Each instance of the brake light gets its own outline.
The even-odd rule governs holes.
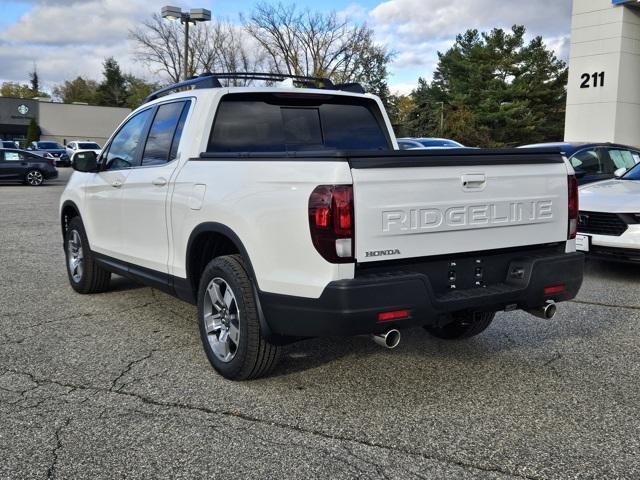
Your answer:
[[[327,260],[332,263],[349,263],[354,261],[353,255],[354,243],[354,223],[353,190],[352,185],[322,185],[315,188],[310,196],[308,209],[311,237],[316,250]]]
[[[577,231],[579,210],[579,197],[577,181],[575,175],[569,175],[568,180],[568,240],[575,239]]]

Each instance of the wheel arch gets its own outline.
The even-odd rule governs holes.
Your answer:
[[[195,227],[188,239],[185,263],[187,280],[195,298],[196,297],[200,276],[209,261],[219,256],[231,254],[239,254],[243,259],[249,275],[257,288],[257,279],[248,253],[243,243],[239,237],[229,226],[216,222],[204,222]]]
[[[81,217],[79,209],[75,203],[70,200],[66,200],[62,205],[60,211],[60,215],[61,227],[63,238],[65,237],[68,227],[69,222],[76,217]]]

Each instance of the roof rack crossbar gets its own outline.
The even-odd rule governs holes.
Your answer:
[[[257,80],[279,82],[291,79],[294,83],[307,88],[316,88],[334,90],[342,90],[357,93],[365,93],[364,87],[357,83],[334,84],[331,80],[327,78],[277,73],[245,72],[206,72],[190,79],[162,88],[152,93],[145,99],[144,103],[146,103],[183,88],[222,88],[221,79],[228,80],[234,79],[243,80]]]

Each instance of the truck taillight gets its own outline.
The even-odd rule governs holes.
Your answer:
[[[577,181],[575,175],[570,175],[568,178],[568,239],[575,239],[577,231],[579,210],[579,198]]]
[[[315,188],[310,196],[308,209],[311,237],[316,250],[328,261],[332,263],[349,263],[354,261],[353,255],[354,245],[354,223],[353,190],[352,185],[322,185]]]

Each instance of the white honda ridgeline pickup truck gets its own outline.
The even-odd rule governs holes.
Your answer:
[[[390,123],[380,100],[356,84],[334,85],[329,80],[262,74],[207,74],[155,92],[121,124],[100,154],[86,152],[75,154],[72,176],[61,198],[60,214],[69,281],[77,292],[86,294],[106,291],[112,273],[129,277],[197,305],[199,327],[204,349],[213,367],[226,378],[239,380],[260,377],[273,369],[282,345],[306,337],[372,334],[377,342],[392,348],[400,341],[399,328],[422,326],[437,338],[456,339],[477,335],[488,327],[497,311],[523,309],[543,318],[552,318],[556,302],[575,298],[583,279],[583,254],[574,252],[579,200],[574,171],[557,149],[493,150],[469,149],[399,151]],[[220,81],[233,78],[271,81],[266,87],[224,87]]]

